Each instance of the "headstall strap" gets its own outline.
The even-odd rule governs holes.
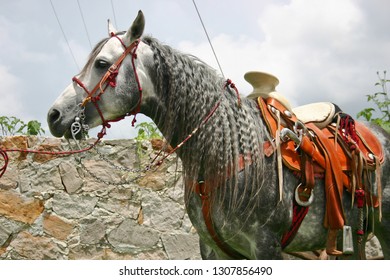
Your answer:
[[[113,65],[110,66],[110,67],[93,89],[89,91],[83,82],[77,77],[73,77],[72,81],[76,83],[87,93],[87,97],[82,101],[81,106],[85,107],[88,102],[91,102],[95,107],[102,121],[103,129],[98,135],[98,137],[103,137],[106,133],[106,128],[110,128],[109,122],[113,122],[118,121],[129,115],[134,115],[134,118],[132,122],[133,127],[136,121],[136,116],[140,111],[141,104],[142,98],[142,89],[138,74],[136,70],[135,64],[135,60],[137,57],[136,52],[140,43],[140,39],[138,39],[132,43],[127,47],[124,43],[122,39],[114,33],[111,33],[111,37],[117,38],[125,50],[122,54]],[[117,86],[116,80],[121,64],[128,54],[131,54],[132,65],[134,72],[137,85],[140,96],[139,101],[136,107],[132,112],[113,120],[106,120],[98,104],[98,102],[104,93],[108,86],[115,87]]]
[[[127,47],[124,43],[122,39],[113,32],[111,32],[110,35],[110,37],[114,37],[118,39],[124,48],[125,49],[127,49]]]
[[[13,149],[4,149],[0,147],[0,156],[2,156],[4,161],[4,165],[0,167],[0,179],[6,170],[8,165],[9,159],[7,152],[21,152],[62,156],[67,156],[88,151],[97,145],[97,144],[103,137],[106,133],[106,128],[110,127],[109,122],[115,122],[120,120],[129,115],[134,115],[133,126],[135,122],[135,116],[140,110],[142,98],[142,89],[135,65],[135,59],[137,58],[136,51],[140,43],[140,39],[138,39],[132,43],[127,47],[122,40],[115,34],[111,34],[111,37],[117,38],[125,49],[123,53],[113,65],[108,69],[106,73],[91,91],[89,91],[85,84],[76,76],[72,78],[72,81],[82,88],[87,94],[87,96],[79,105],[81,108],[79,114],[75,119],[70,128],[72,136],[75,140],[77,134],[83,131],[88,131],[88,125],[83,122],[85,106],[88,102],[92,102],[96,108],[102,120],[102,129],[98,134],[95,142],[89,146],[85,148],[78,146],[79,150],[63,151],[42,151],[26,149],[21,149],[17,148]],[[140,97],[138,104],[133,112],[127,114],[111,120],[106,120],[98,104],[100,97],[108,86],[115,87],[116,85],[116,79],[120,65],[128,54],[131,54],[132,60],[132,66],[135,74],[135,78],[138,86]],[[96,94],[100,89],[100,93]]]

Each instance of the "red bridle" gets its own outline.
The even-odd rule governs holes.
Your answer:
[[[88,102],[92,102],[94,105],[102,121],[103,129],[98,135],[99,138],[102,138],[104,134],[106,134],[105,128],[111,128],[109,122],[115,122],[121,120],[127,116],[134,115],[134,118],[132,122],[133,127],[136,121],[135,117],[140,111],[141,104],[142,98],[142,89],[136,69],[135,64],[135,59],[137,59],[136,52],[140,42],[140,39],[138,39],[132,43],[127,47],[122,40],[115,34],[111,32],[111,37],[114,37],[118,39],[123,47],[124,47],[124,51],[114,64],[113,63],[110,67],[93,89],[89,91],[83,82],[75,76],[71,80],[76,83],[87,93],[87,97],[82,101],[81,106],[85,107]],[[135,109],[131,112],[112,120],[106,120],[98,104],[101,96],[104,93],[108,86],[116,87],[116,78],[118,74],[119,69],[123,61],[129,53],[131,56],[132,65],[140,96],[139,101]]]

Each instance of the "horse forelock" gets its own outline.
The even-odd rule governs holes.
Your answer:
[[[210,67],[194,56],[188,55],[160,43],[156,39],[149,37],[144,37],[143,42],[150,46],[154,55],[154,64],[151,75],[157,93],[164,104],[165,108],[160,109],[161,116],[154,119],[167,139],[171,144],[176,145],[192,132],[203,120],[217,102],[221,101],[220,105],[215,113],[210,119],[178,152],[183,163],[184,177],[188,187],[194,187],[198,180],[205,180],[210,182],[219,189],[218,196],[213,198],[228,202],[233,209],[244,206],[253,208],[263,184],[263,153],[262,144],[267,137],[263,128],[259,112],[254,102],[245,98],[241,107],[237,106],[237,97],[231,88],[224,89],[224,80]],[[238,175],[240,171],[244,176],[244,186],[238,187]],[[246,158],[244,171],[239,169],[240,156]],[[243,189],[248,195],[242,196]],[[250,201],[246,200],[250,196]]]

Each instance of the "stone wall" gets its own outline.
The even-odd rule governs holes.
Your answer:
[[[142,172],[147,164],[156,153],[149,142],[137,143],[132,140],[112,140],[101,143],[89,152],[74,156],[58,157],[36,154],[9,153],[10,163],[6,172],[0,180],[0,259],[199,259],[198,237],[186,214],[183,197],[183,190],[179,163],[173,155],[156,171]],[[59,139],[17,136],[0,139],[2,146],[39,149],[55,151],[69,149],[69,144]]]
[[[10,163],[0,182],[0,259],[200,259],[198,237],[185,211],[180,164],[174,155],[168,158],[161,167],[154,171],[142,172],[147,164],[153,159],[162,145],[158,141],[137,143],[133,140],[112,140],[100,142],[97,148],[80,155],[65,157],[56,157],[38,154],[9,153]],[[17,136],[13,137],[0,138],[0,145],[9,148],[15,147],[54,151],[71,149],[68,143],[59,139]],[[369,258],[379,258],[383,256],[378,241],[374,239],[367,244],[366,250]],[[305,254],[302,258],[318,258]],[[283,255],[288,260],[293,256]],[[4,164],[0,157],[0,167]]]

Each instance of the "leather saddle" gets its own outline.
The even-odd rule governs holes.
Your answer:
[[[313,192],[315,175],[324,178],[326,199],[324,226],[331,231],[344,228],[346,222],[342,202],[343,187],[347,189],[352,195],[352,206],[356,198],[358,208],[362,209],[363,203],[379,208],[379,216],[381,220],[381,199],[380,166],[384,160],[384,154],[381,144],[368,128],[358,122],[353,121],[349,116],[344,114],[333,103],[311,104],[289,110],[274,97],[265,98],[259,97],[258,104],[264,120],[275,143],[264,143],[264,155],[269,156],[276,151],[277,157],[282,159],[284,165],[298,174],[301,182],[296,188],[294,193],[293,222],[289,230],[282,237],[282,248],[286,247],[294,237],[302,222],[314,197]],[[375,171],[378,196],[374,196],[370,190],[369,170]],[[282,197],[283,177],[280,164],[278,159],[279,185],[280,198]]]
[[[342,127],[337,128],[337,119],[340,115],[341,110],[335,105],[329,102],[315,103],[293,108],[291,112],[284,107],[278,100],[272,98],[264,99],[259,97],[258,102],[269,130],[274,138],[277,130],[277,119],[275,111],[279,111],[281,120],[281,129],[286,128],[294,129],[297,121],[309,128],[315,126],[325,135],[327,139],[332,145],[337,154],[342,170],[346,172],[351,171],[351,165],[352,149],[359,149],[364,161],[369,169],[375,170],[376,166],[376,159],[381,165],[384,160],[384,153],[381,144],[372,132],[365,126],[361,123],[356,121],[354,123],[357,139],[351,143],[346,142],[346,138],[340,134],[345,134]],[[281,142],[281,149],[284,164],[289,168],[296,171],[301,171],[300,159],[299,155],[296,151],[296,143],[292,141]],[[323,168],[319,167],[318,172],[324,172]],[[315,136],[314,131],[309,132]]]
[[[286,247],[296,233],[308,210],[308,206],[313,202],[315,178],[323,178],[325,186],[324,190],[326,198],[324,225],[331,232],[343,228],[346,223],[342,201],[343,189],[345,188],[351,193],[353,206],[355,201],[359,209],[359,220],[363,220],[363,204],[379,207],[379,219],[381,219],[381,192],[380,166],[384,161],[384,154],[381,144],[375,136],[369,129],[346,114],[337,106],[328,102],[315,103],[293,108],[284,96],[274,90],[280,81],[273,75],[262,72],[251,71],[245,74],[244,78],[253,86],[253,91],[248,97],[257,101],[263,119],[273,140],[265,141],[263,150],[266,157],[276,152],[280,200],[283,196],[283,167],[287,167],[299,177],[299,183],[294,192],[293,215],[292,226],[282,237],[282,247]],[[378,197],[372,194],[371,173],[375,173],[375,181],[377,189]],[[359,225],[358,235],[363,234],[363,225]]]

